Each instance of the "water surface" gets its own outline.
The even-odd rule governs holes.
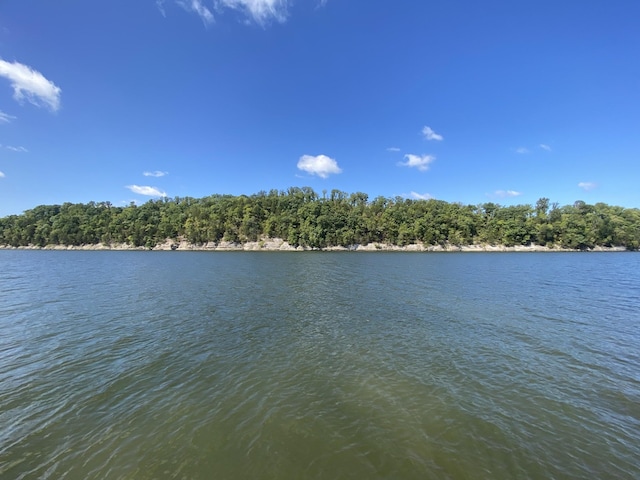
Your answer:
[[[271,478],[276,479],[324,478],[457,479],[639,478],[640,466],[640,255],[628,253],[473,253],[447,254],[393,253],[0,251],[0,477],[31,479]]]

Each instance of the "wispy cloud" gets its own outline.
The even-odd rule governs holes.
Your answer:
[[[4,178],[5,176],[5,175],[1,170],[0,172],[0,178]]]
[[[10,63],[4,60],[0,59],[0,76],[4,77],[10,80],[14,93],[13,98],[21,103],[25,99],[34,105],[39,106],[46,106],[52,111],[57,111],[60,107],[60,103],[61,89],[52,82],[44,77],[41,73],[23,64],[16,62]]]
[[[515,150],[517,154],[526,154],[530,153],[530,150],[524,147],[520,147]]]
[[[502,198],[511,197],[516,197],[522,195],[522,193],[514,190],[498,190],[494,192],[494,196]]]
[[[0,111],[0,123],[9,123],[14,120],[16,119],[16,117],[5,113],[5,112]]]
[[[147,177],[162,177],[169,174],[165,171],[159,171],[155,170],[157,171],[147,171],[143,172],[143,175]]]
[[[414,199],[423,200],[427,200],[435,198],[431,195],[432,194],[426,193],[422,194],[412,191],[409,196]]]
[[[593,182],[579,182],[577,186],[585,191],[590,191],[596,188],[597,186],[597,184]]]
[[[281,23],[286,21],[288,14],[288,8],[289,0],[216,0],[216,7],[225,7],[243,12],[254,21],[261,25],[265,25],[274,20]]]
[[[211,25],[214,21],[214,17],[210,10],[202,3],[202,0],[176,0],[178,4],[185,10],[189,12],[197,14],[206,26]],[[159,7],[162,7],[161,12],[165,12],[161,4]]]
[[[337,164],[336,160],[324,155],[313,156],[309,155],[304,155],[299,158],[297,165],[297,168],[310,174],[319,176],[322,178],[326,178],[331,174],[338,174],[342,172],[341,168]]]
[[[164,6],[165,0],[156,0],[156,5],[163,17],[166,17],[166,12],[164,8]]]
[[[401,150],[400,148],[396,147],[388,147],[386,150],[390,152],[400,152]]]
[[[542,144],[543,143],[539,144],[539,146],[540,148],[546,151],[550,151],[552,150],[550,146],[546,144]]]
[[[254,22],[260,25],[264,26],[273,21],[281,23],[285,22],[288,16],[288,7],[292,0],[212,0],[214,11],[220,13],[226,10],[233,10],[241,12],[248,19],[247,23]],[[214,23],[215,19],[213,13],[205,4],[202,0],[173,0],[181,7],[188,12],[197,14],[206,26]],[[156,0],[156,5],[162,15],[167,16],[164,7],[166,0]],[[326,5],[326,0],[320,0],[319,7]]]
[[[408,161],[404,162],[400,162],[399,165],[414,168],[416,168],[421,171],[427,171],[431,163],[435,161],[436,157],[431,155],[423,155],[405,154],[404,157]]]
[[[434,140],[437,141],[441,141],[443,140],[443,136],[435,132],[431,127],[427,126],[426,126],[422,128],[422,133],[426,139],[430,141]]]
[[[127,188],[134,193],[141,195],[155,197],[165,197],[168,195],[162,191],[155,187],[149,186],[128,185]]]
[[[4,148],[15,152],[24,153],[29,151],[24,147],[20,146],[17,147],[15,146],[10,146],[6,145],[8,146],[4,146]]]

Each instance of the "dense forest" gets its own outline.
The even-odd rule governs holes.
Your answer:
[[[336,190],[319,196],[312,188],[292,188],[284,191],[261,192],[250,196],[214,195],[199,199],[178,197],[171,199],[151,200],[141,205],[115,206],[108,202],[38,206],[19,215],[12,215],[0,219],[0,245],[13,246],[79,245],[124,243],[151,248],[169,239],[184,240],[196,244],[225,241],[242,243],[267,238],[282,238],[292,245],[316,248],[375,243],[402,245],[421,243],[425,245],[462,245],[481,244],[510,246],[536,244],[583,250],[599,246],[622,246],[635,251],[640,247],[640,209],[632,209],[597,203],[593,206],[579,200],[572,205],[560,206],[546,198],[539,199],[535,205],[502,206],[491,202],[478,205],[465,205],[437,200],[418,200],[378,197],[370,201],[366,193],[347,193]]]

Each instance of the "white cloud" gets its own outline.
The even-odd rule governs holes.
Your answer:
[[[60,106],[60,101],[61,89],[52,82],[47,79],[39,72],[27,66],[17,62],[10,63],[0,59],[0,76],[9,79],[14,90],[14,99],[20,102],[26,98],[31,103],[37,106],[46,106],[53,111],[57,111]]]
[[[516,153],[521,154],[526,154],[530,153],[530,150],[524,147],[520,147],[516,149]]]
[[[0,123],[10,123],[11,121],[16,119],[16,117],[5,113],[1,111],[0,112]]]
[[[593,182],[579,182],[578,185],[578,187],[586,191],[590,191],[596,188],[597,186],[597,184]]]
[[[313,156],[309,155],[302,155],[297,164],[297,168],[313,175],[317,175],[322,178],[326,178],[331,174],[338,174],[342,172],[336,161],[336,160],[324,155]]]
[[[19,146],[18,147],[12,146],[4,146],[4,148],[5,148],[12,151],[21,153],[28,152],[28,151],[25,147]]]
[[[178,5],[179,5],[188,12],[196,13],[201,19],[206,26],[207,26],[214,22],[214,17],[210,10],[202,3],[202,0],[177,0]],[[162,8],[161,13],[165,11]],[[161,7],[162,3],[158,6]]]
[[[166,193],[156,188],[157,187],[147,186],[129,185],[125,187],[135,193],[141,195],[149,196],[154,197],[167,197]]]
[[[551,151],[552,150],[550,146],[546,144],[539,144],[539,147],[544,150],[549,151]]]
[[[282,23],[287,20],[289,0],[215,0],[216,7],[225,7],[241,11],[254,20],[257,24],[264,25],[270,22],[268,21],[274,20]]]
[[[494,195],[501,198],[510,197],[514,197],[522,195],[522,193],[514,190],[498,190],[494,192]]]
[[[161,177],[169,174],[165,171],[146,171],[142,173],[144,174],[143,175],[147,177]]]
[[[430,194],[428,193],[420,194],[412,191],[410,194],[410,197],[415,199],[422,200],[427,200],[435,198]]]
[[[1,170],[0,172],[0,178],[4,178],[5,176],[5,175]]]
[[[426,139],[430,141],[433,140],[437,141],[441,141],[443,140],[443,136],[433,131],[429,126],[425,126],[422,130],[422,134],[424,135]]]
[[[390,152],[400,152],[401,150],[400,148],[396,147],[388,147],[386,150]]]
[[[405,154],[404,156],[407,160],[406,162],[402,162],[398,165],[410,167],[414,167],[421,171],[426,171],[429,169],[429,165],[437,158],[431,155],[422,155],[422,156],[411,154]]]

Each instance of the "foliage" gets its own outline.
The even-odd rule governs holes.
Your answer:
[[[589,205],[579,200],[572,205],[560,207],[543,197],[534,205],[501,206],[492,202],[475,206],[434,200],[416,200],[378,197],[372,200],[363,192],[348,194],[337,189],[320,196],[309,187],[293,188],[284,191],[273,190],[248,196],[214,195],[199,199],[187,197],[149,201],[139,206],[116,207],[108,202],[82,204],[42,205],[18,215],[0,218],[0,245],[19,246],[71,245],[123,243],[151,248],[164,241],[184,239],[195,244],[225,241],[242,243],[268,237],[286,239],[290,244],[319,248],[373,243],[442,245],[447,244],[462,245],[478,243],[507,246],[536,244],[553,245],[574,249],[588,249],[598,246],[623,246],[631,250],[640,249],[640,210],[611,206],[601,203]]]

